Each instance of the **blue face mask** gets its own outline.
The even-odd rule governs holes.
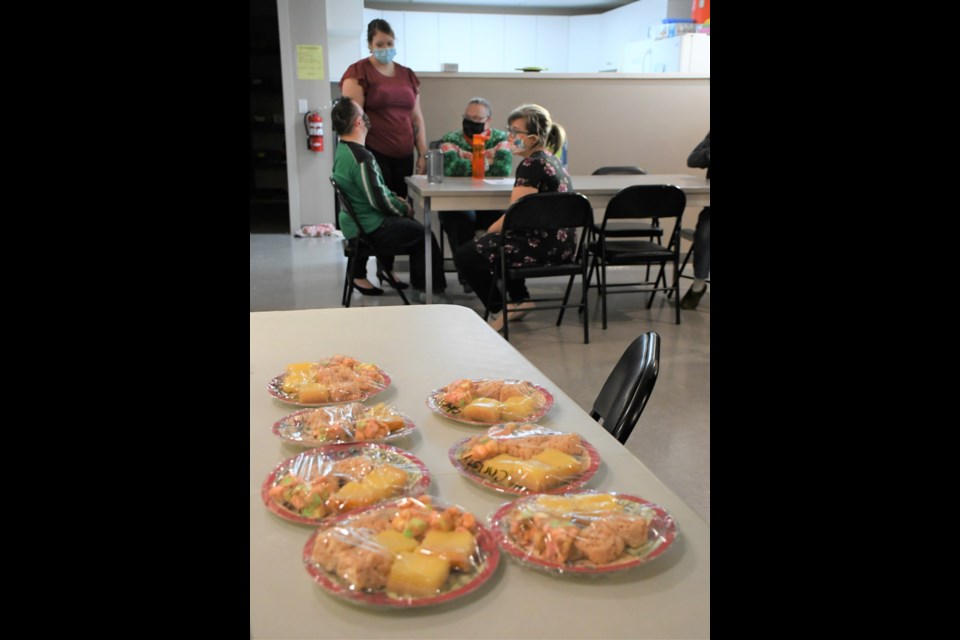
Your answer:
[[[522,137],[518,136],[514,138],[514,143],[516,150],[520,151],[525,150],[526,146],[524,142]]]
[[[388,49],[375,49],[371,51],[376,60],[382,64],[388,64],[393,60],[397,53],[396,48],[390,48]]]

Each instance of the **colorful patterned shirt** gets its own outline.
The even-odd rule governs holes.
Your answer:
[[[442,137],[440,149],[444,159],[444,175],[449,176],[472,176],[472,141],[467,141],[462,130],[450,131]],[[491,134],[486,141],[484,154],[485,164],[485,175],[492,177],[504,177],[509,175],[512,164],[512,154],[509,148],[506,132],[494,129],[490,129]]]

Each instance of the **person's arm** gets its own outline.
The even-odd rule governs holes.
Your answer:
[[[704,140],[692,151],[687,160],[687,166],[693,168],[710,168],[710,135],[709,131]]]
[[[364,106],[364,93],[363,89],[356,78],[347,78],[343,80],[341,91],[342,95],[347,96],[359,104],[362,109]]]
[[[452,132],[443,137],[440,147],[444,163],[444,175],[452,177],[470,176],[472,172],[470,160],[462,157],[459,145],[449,139],[459,134]]]
[[[425,133],[425,125],[420,103],[419,93],[416,97],[414,107],[411,113],[415,146],[418,154],[416,162],[416,174],[425,174],[427,166],[426,151],[427,153],[427,145]]]
[[[488,174],[494,177],[501,177],[509,175],[512,164],[512,154],[509,148],[509,141],[505,138],[492,146],[492,150],[493,161],[491,162]],[[488,150],[488,154],[492,151]]]
[[[387,187],[384,182],[378,166],[372,155],[361,164],[361,180],[364,190],[364,195],[370,205],[386,215],[406,216],[411,211],[408,202],[398,196]]]

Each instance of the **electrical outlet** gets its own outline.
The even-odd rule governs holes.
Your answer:
[[[299,99],[299,113],[304,114],[308,112],[308,101],[305,99]]]

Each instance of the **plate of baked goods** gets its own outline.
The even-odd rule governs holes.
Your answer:
[[[423,462],[408,452],[393,446],[381,443],[331,444],[308,450],[281,462],[267,477],[261,488],[261,496],[268,509],[275,514],[290,521],[303,524],[317,524],[331,518],[377,504],[398,497],[422,493],[427,489],[431,481],[428,469]]]
[[[302,410],[282,418],[273,425],[273,433],[287,442],[298,445],[314,447],[328,444],[392,440],[412,433],[415,429],[415,424],[406,416],[387,404],[381,403],[371,406],[356,402]]]
[[[491,526],[503,551],[524,566],[560,575],[601,575],[627,570],[659,557],[673,545],[679,535],[676,522],[665,509],[640,497],[613,492],[607,493],[585,491],[554,495],[540,495],[528,496],[503,505],[490,517]]]
[[[276,399],[289,404],[308,407],[329,405],[366,400],[387,388],[391,381],[390,377],[375,364],[362,362],[351,357],[338,354],[318,361],[292,363],[286,367],[286,371],[270,380],[268,384],[268,392]]]
[[[506,423],[489,428],[485,434],[466,438],[455,443],[449,450],[449,460],[463,476],[483,486],[498,492],[519,495],[563,493],[579,488],[594,476],[599,466],[600,458],[595,448],[577,433],[566,433],[531,423]]]
[[[488,426],[513,421],[534,422],[547,413],[555,402],[552,394],[544,388],[527,381],[512,379],[458,379],[441,388],[433,390],[427,400],[427,405],[435,414],[466,424]]]
[[[473,593],[491,577],[499,562],[500,554],[495,535],[471,513],[456,505],[450,505],[428,495],[399,498],[352,514],[338,517],[325,524],[312,534],[302,549],[302,559],[308,572],[317,584],[330,595],[363,605],[388,608],[412,608],[445,603]]]

